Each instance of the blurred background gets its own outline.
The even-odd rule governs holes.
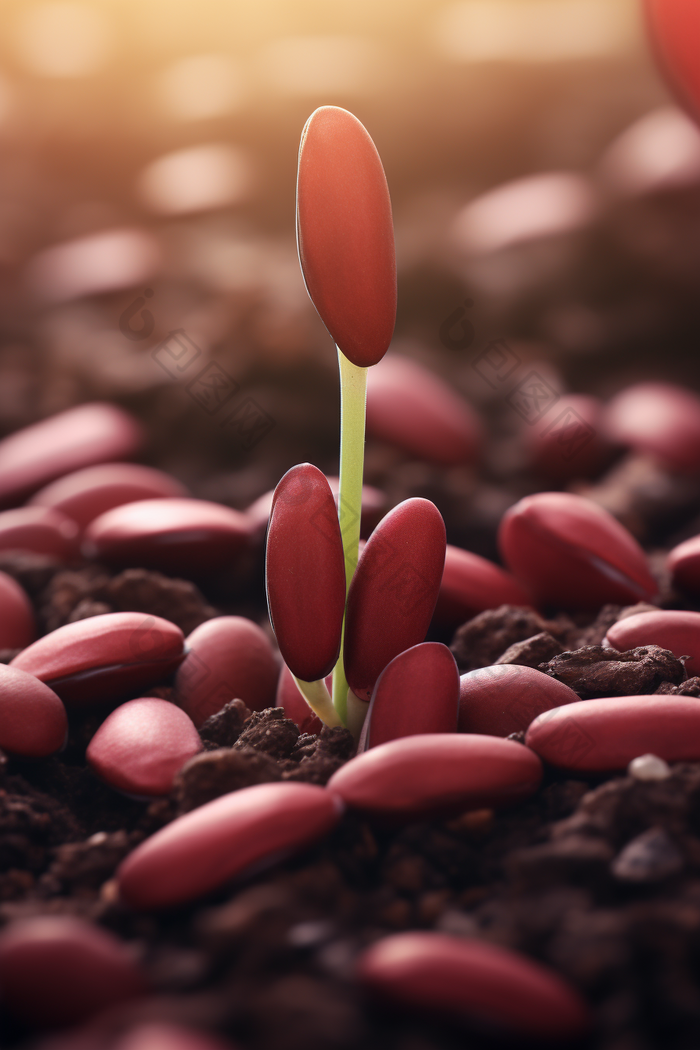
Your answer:
[[[534,477],[523,449],[522,418],[474,365],[493,342],[504,341],[523,369],[533,364],[552,389],[609,398],[636,380],[659,379],[699,388],[700,134],[674,102],[652,58],[637,0],[259,0],[255,5],[228,0],[3,0],[0,60],[0,431],[1,435],[80,402],[105,399],[121,404],[145,421],[151,438],[144,460],[177,474],[197,495],[245,508],[295,462],[310,459],[331,474],[337,471],[338,394],[335,350],[306,296],[296,257],[294,222],[295,173],[299,134],[312,109],[327,103],[348,108],[367,126],[383,159],[393,202],[400,277],[396,348],[431,369],[474,407],[490,434],[478,466],[440,471],[379,440],[368,444],[367,477],[396,500],[410,494],[438,495],[452,540],[493,556],[493,528],[504,508],[528,490],[571,484],[571,478]],[[227,382],[255,417],[253,429],[224,427],[215,402]],[[193,395],[189,380],[207,362],[216,362],[219,387],[208,405]]]

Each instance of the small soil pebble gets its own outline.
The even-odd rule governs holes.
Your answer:
[[[165,796],[172,789],[175,776],[185,763],[201,750],[202,742],[191,720],[186,713],[172,703],[156,698],[137,698],[121,705],[107,717],[91,740],[86,753],[87,760],[97,775],[113,787],[126,793],[138,796]]]
[[[688,390],[669,384],[655,382],[638,384],[628,387],[610,401],[605,411],[604,428],[613,441],[652,456],[671,471],[697,472],[700,461],[700,398]]]
[[[627,650],[642,646],[659,646],[671,651],[676,658],[689,657],[685,664],[688,676],[700,675],[700,613],[691,611],[669,610],[658,610],[629,616],[618,621],[609,628],[604,643],[620,651]]]
[[[573,651],[565,652],[540,665],[540,669],[571,688],[583,699],[607,696],[637,695],[656,692],[661,684],[666,682],[676,686],[685,678],[685,670],[682,663],[668,650],[656,645],[649,645],[622,652],[607,647],[592,645]]]
[[[456,632],[451,648],[460,670],[467,671],[494,664],[509,648],[517,643],[532,639],[536,634],[560,632],[561,625],[545,620],[532,609],[509,605],[502,605],[497,608],[484,611],[467,622]]]
[[[541,763],[533,751],[518,743],[491,736],[472,734],[423,734],[390,741],[355,757],[331,777],[327,787],[341,796],[349,807],[376,817],[404,821],[510,804],[533,793],[539,785],[542,777]]]
[[[630,533],[606,511],[593,502],[572,494],[551,492],[531,495],[518,502],[506,512],[499,527],[498,542],[504,561],[513,573],[541,603],[565,609],[596,611],[605,602],[626,604],[653,597],[659,590],[647,566],[644,553]]]
[[[60,512],[75,522],[82,532],[96,517],[118,506],[144,499],[186,497],[188,493],[184,486],[173,477],[163,472],[139,464],[123,463],[107,463],[83,469],[67,475],[45,487],[32,497],[29,505],[46,507]]]
[[[536,668],[553,657],[565,651],[563,646],[549,632],[540,632],[532,637],[513,644],[495,661],[496,665],[505,664],[513,664],[527,666]]]
[[[282,856],[299,850],[320,838],[332,829],[340,818],[343,806],[337,796],[323,788],[308,784],[284,783],[255,785],[223,796],[182,816],[157,832],[134,850],[120,866],[117,873],[120,896],[131,907],[142,910],[168,907],[195,899],[255,866],[273,862]]]
[[[207,743],[213,746],[230,748],[237,740],[246,724],[250,720],[252,713],[241,700],[237,699],[231,701],[210,717],[199,728],[201,738]]]
[[[568,686],[531,667],[513,664],[498,664],[469,672],[460,678],[459,731],[466,733],[478,733],[504,737],[526,729],[537,716],[545,711],[578,701],[578,695]]]
[[[279,765],[272,757],[251,747],[236,749],[224,747],[198,755],[185,763],[175,778],[175,795],[180,813],[188,812],[221,796],[256,784],[280,781],[281,777]]]
[[[678,874],[684,867],[683,855],[668,834],[663,828],[651,828],[628,843],[614,860],[611,867],[612,873],[618,880],[630,883],[644,883],[657,882]]]
[[[297,678],[305,682],[314,682],[326,677],[333,669],[339,654],[346,590],[344,553],[336,505],[325,475],[311,464],[301,464],[290,469],[280,481],[275,491],[267,536],[265,581],[271,622],[283,659]]]
[[[33,675],[9,666],[0,665],[0,748],[12,754],[35,758],[41,758],[53,754],[62,748],[66,740],[68,725],[64,705],[54,691]]]
[[[76,1024],[101,1011],[145,994],[146,983],[126,945],[109,932],[78,918],[46,915],[12,922],[0,932],[0,998],[10,1014],[29,1027],[54,1028]]]
[[[700,761],[700,705],[694,697],[643,695],[592,699],[552,710],[534,720],[527,731],[525,743],[544,760],[557,767],[570,770],[610,772],[626,768],[635,757],[650,752],[667,761]]]
[[[187,656],[178,669],[174,681],[177,701],[198,727],[232,699],[241,699],[250,710],[263,710],[274,705],[279,671],[279,665],[267,636],[261,628],[252,621],[240,616],[225,616],[212,618],[198,627],[186,638]]]
[[[91,465],[130,457],[138,451],[143,441],[143,434],[137,421],[115,405],[98,402],[75,407],[14,433],[0,442],[0,506],[15,506],[48,482],[78,469]]]
[[[0,550],[23,550],[52,556],[61,561],[75,561],[79,555],[79,531],[74,521],[59,511],[43,507],[25,507],[0,512]]]
[[[460,685],[458,668],[450,651],[443,643],[426,642],[406,650],[390,662],[377,680],[364,724],[359,750],[365,750],[398,738],[424,733],[449,733],[456,732]]]
[[[446,541],[444,520],[434,504],[423,498],[412,498],[402,502],[384,517],[368,541],[361,555],[348,594],[344,641],[345,672],[349,686],[360,699],[369,701],[377,678],[392,659],[406,649],[424,641],[434,610],[444,567]]]
[[[250,534],[250,523],[242,513],[209,501],[183,498],[141,500],[116,507],[93,520],[86,530],[83,548],[85,555],[115,566],[138,566],[181,575],[205,575],[216,571],[236,557],[247,545]]]
[[[184,658],[184,637],[179,628],[165,619],[138,613],[124,612],[98,615],[63,626],[40,639],[24,650],[11,662],[11,666],[30,673],[53,688],[65,702],[77,704],[98,704],[123,695],[133,689],[147,688],[168,677]]]
[[[509,573],[481,556],[447,544],[444,569],[434,615],[436,622],[445,626],[456,626],[486,609],[490,609],[506,604],[518,606],[528,606],[532,600],[519,582]]]
[[[369,371],[367,379],[367,431],[370,436],[396,446],[413,457],[446,466],[474,462],[483,440],[480,421],[474,411],[448,384],[416,361],[391,352]]]
[[[581,996],[557,974],[521,954],[487,942],[428,932],[412,932],[391,936],[379,941],[361,955],[357,964],[358,977],[373,995],[408,1010],[426,1010],[505,1034],[543,1040],[567,1040],[584,1034],[590,1026],[588,1010]]]
[[[22,649],[29,645],[34,639],[36,634],[33,609],[28,596],[22,587],[7,573],[0,571],[0,649]]]

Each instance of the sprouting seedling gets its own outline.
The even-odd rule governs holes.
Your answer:
[[[297,241],[302,274],[311,299],[337,346],[341,385],[341,416],[339,514],[344,552],[346,583],[348,590],[357,564],[363,469],[367,369],[382,359],[392,338],[396,314],[396,269],[391,204],[385,174],[377,151],[366,129],[352,114],[338,107],[326,106],[315,110],[303,129],[299,152],[297,187]],[[347,685],[343,667],[341,635],[341,651],[334,670],[333,687],[334,704],[342,721],[346,720]]]
[[[327,480],[319,468],[307,463],[292,467],[278,483],[273,499],[266,545],[266,588],[270,617],[281,653],[309,705],[328,726],[341,724],[324,681],[338,659],[346,594],[343,548],[334,498]]]

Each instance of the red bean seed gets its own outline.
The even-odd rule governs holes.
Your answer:
[[[247,545],[250,534],[250,524],[244,514],[219,504],[197,499],[171,498],[142,500],[113,508],[92,521],[85,532],[84,553],[89,557],[95,557],[116,566],[139,566],[180,575],[210,573],[228,565]]]
[[[184,638],[180,629],[172,623],[161,618],[132,612],[99,615],[65,625],[39,639],[12,660],[10,666],[28,672],[49,685],[68,704],[97,704],[152,685],[168,677],[184,659]]]
[[[353,758],[331,777],[328,788],[342,797],[348,806],[380,818],[408,820],[511,804],[533,793],[539,785],[542,775],[541,763],[532,751],[520,744],[492,736],[469,734],[423,734],[390,741]]]
[[[209,1032],[201,1032],[178,1024],[155,1022],[141,1024],[121,1036],[116,1043],[111,1046],[110,1050],[234,1050],[233,1044],[222,1040]]]
[[[629,532],[606,511],[591,501],[568,493],[549,492],[525,497],[507,511],[499,528],[499,544],[505,563],[539,602],[577,610],[597,610],[604,602],[628,604],[653,597],[659,589],[649,571],[643,551]]]
[[[448,544],[446,548],[445,564],[434,616],[437,623],[446,626],[457,626],[481,612],[505,604],[521,606],[532,606],[532,598],[511,574],[481,556]]]
[[[612,445],[601,432],[602,403],[596,398],[579,394],[563,394],[551,414],[547,414],[543,420],[533,427],[525,426],[525,438],[530,448],[533,468],[539,473],[554,481],[562,482],[574,478],[589,478],[596,475],[605,465],[612,453]]]
[[[406,650],[391,661],[380,675],[375,686],[363,729],[363,739],[359,749],[371,748],[389,741],[411,735],[431,733],[452,733],[456,731],[459,696],[459,673],[452,653],[445,645],[427,641]]]
[[[186,713],[172,703],[164,700],[149,697],[131,700],[117,707],[101,725],[91,740],[86,753],[87,760],[97,775],[113,787],[128,794],[140,796],[160,796],[168,794],[172,787],[175,776],[186,762],[202,749],[202,743],[193,723]]]
[[[623,769],[636,757],[650,752],[667,761],[700,761],[700,705],[694,696],[641,695],[587,700],[549,711],[534,720],[527,731],[526,744],[544,760],[563,769],[593,771],[613,771]]]
[[[266,553],[266,587],[270,618],[283,659],[296,677],[305,682],[318,681],[331,672],[338,658],[346,592],[345,569],[342,540],[336,506],[326,477],[312,464],[300,464],[290,469],[280,481],[276,489],[267,536]]]
[[[241,699],[252,710],[259,711],[274,706],[279,670],[278,663],[266,633],[251,620],[238,616],[225,616],[212,619],[198,626],[186,639],[187,656],[178,669],[174,681],[177,702],[198,727],[232,699]]]
[[[404,1008],[437,1012],[452,1018],[526,1037],[545,1039],[568,1039],[583,1034],[590,1024],[587,1007],[577,992],[556,974],[530,958],[500,946],[483,941],[459,939],[431,932],[412,932],[393,935],[377,942],[360,956],[357,969],[359,979],[374,995]]]
[[[52,556],[61,561],[69,561],[77,559],[79,555],[79,530],[74,521],[57,510],[41,507],[29,506],[0,512],[0,550],[24,550]]]
[[[345,629],[344,660],[347,680],[354,693],[361,699],[369,701],[377,679],[389,662],[400,653],[424,640],[432,617],[443,572],[445,556],[445,526],[441,515],[433,503],[421,498],[412,498],[402,502],[384,517],[368,541],[361,555],[348,595]]]
[[[314,111],[303,129],[299,153],[297,189],[297,235],[300,261],[308,293],[335,343],[357,367],[374,365],[385,353],[392,338],[396,313],[396,270],[391,203],[382,164],[373,142],[363,125],[348,111],[332,106],[324,106]]]
[[[340,818],[342,807],[337,796],[323,788],[308,784],[285,782],[252,786],[224,795],[184,815],[157,832],[134,850],[121,864],[117,873],[120,893],[125,902],[136,909],[164,908],[194,900],[261,863],[271,863],[288,853],[302,849],[330,831]]]
[[[31,674],[6,665],[0,665],[0,749],[14,754],[35,758],[45,757],[58,751],[64,744],[68,727],[65,707],[54,691]]]
[[[283,665],[279,679],[275,703],[276,707],[284,708],[285,716],[295,722],[299,728],[301,733],[316,734],[322,732],[323,724],[307,703],[298,688],[291,672],[287,666]],[[326,684],[330,693],[332,680],[332,674],[326,677]]]
[[[459,716],[460,732],[488,734],[503,737],[526,729],[536,716],[547,710],[578,701],[579,697],[571,688],[537,669],[528,666],[503,664],[480,668],[461,676]]]
[[[0,996],[6,1009],[21,1022],[32,1027],[52,1028],[75,1024],[103,1010],[139,996],[145,992],[145,982],[126,945],[109,932],[78,918],[48,915],[12,922],[0,932]]]
[[[129,457],[139,450],[143,440],[141,428],[133,418],[117,407],[106,403],[90,403],[73,408],[19,431],[0,441],[0,507],[15,506],[42,486],[59,477],[89,465]]]
[[[176,479],[165,473],[139,464],[123,463],[108,463],[86,468],[63,477],[40,490],[30,501],[30,505],[48,507],[58,511],[75,521],[82,532],[98,516],[118,506],[145,499],[187,497],[187,491]]]
[[[692,595],[700,594],[700,534],[682,542],[670,551],[667,560],[667,566],[670,571],[673,586]]]
[[[473,462],[477,455],[482,436],[480,422],[472,408],[435,374],[415,361],[397,354],[390,354],[370,370],[367,382],[367,430],[369,435],[395,446],[415,457],[446,466]]]
[[[605,414],[605,428],[612,440],[653,456],[667,469],[695,473],[700,472],[700,398],[689,391],[669,384],[650,382],[627,387],[608,404]]]
[[[690,657],[685,666],[689,676],[700,675],[700,613],[688,611],[659,609],[629,616],[613,624],[608,630],[604,643],[619,651],[624,651],[646,645],[658,645],[674,653],[676,657],[686,656]]]
[[[22,587],[9,575],[0,571],[0,649],[23,649],[33,641],[36,633],[32,606],[28,596]]]
[[[381,490],[367,485],[362,485],[361,536],[366,537],[371,533],[387,510],[387,497]],[[254,533],[263,536],[268,524],[274,496],[274,490],[269,490],[252,503],[245,512],[251,523]],[[337,507],[339,488],[339,478],[335,476],[326,476]]]

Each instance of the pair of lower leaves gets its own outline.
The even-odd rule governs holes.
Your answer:
[[[343,542],[334,497],[323,473],[309,463],[295,466],[286,473],[275,490],[267,538],[266,583],[269,613],[281,653],[308,703],[326,724],[358,724],[351,712],[359,706],[363,713],[382,672],[395,657],[423,642],[431,620],[443,573],[446,544],[445,526],[440,512],[431,501],[414,497],[399,504],[383,518],[367,542],[347,589]],[[324,679],[341,658],[348,689],[347,696],[334,696],[332,704]],[[455,664],[445,646],[429,644],[428,651],[443,650]],[[426,654],[421,660],[436,659]]]

